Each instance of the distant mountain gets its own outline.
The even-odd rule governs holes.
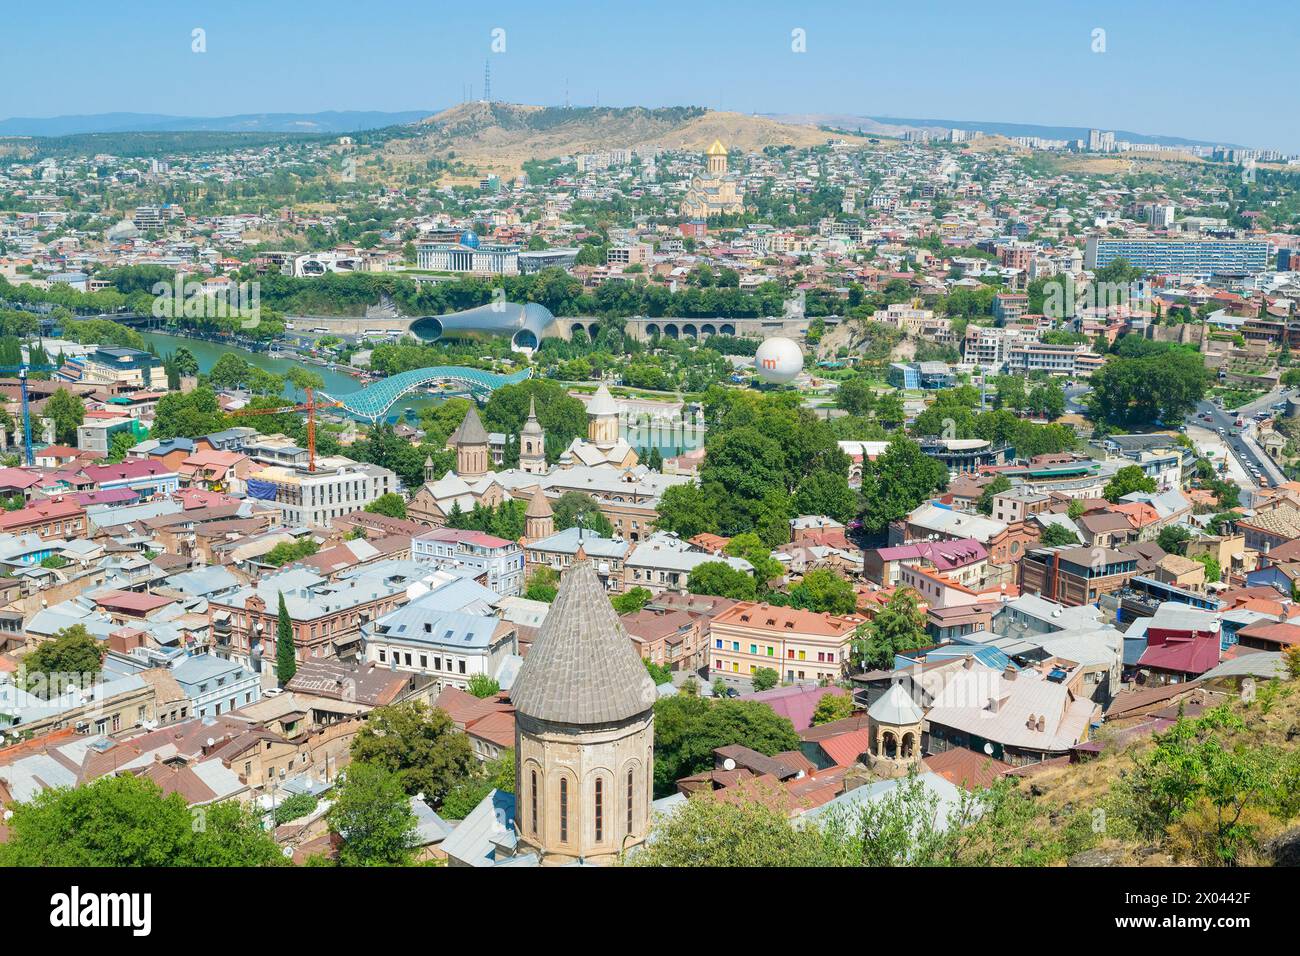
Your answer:
[[[887,117],[850,114],[814,114],[763,114],[781,122],[825,126],[850,130],[860,129],[866,134],[900,135],[910,130],[945,129],[979,130],[990,134],[1008,137],[1037,137],[1048,139],[1088,140],[1089,128],[1000,122]],[[1236,148],[1239,144],[1136,132],[1114,129],[1116,139],[1137,143],[1177,147],[1222,145]]]
[[[63,116],[47,118],[13,118],[0,120],[0,136],[22,136],[49,137],[95,133],[140,132],[257,132],[341,134],[415,122],[429,115],[429,110],[394,112],[370,111],[328,111],[316,113],[279,113],[245,114],[216,117],[194,117],[139,113],[114,113]]]

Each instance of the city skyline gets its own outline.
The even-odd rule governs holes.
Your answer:
[[[560,13],[505,4],[490,12],[427,9],[394,0],[376,0],[365,23],[354,22],[341,2],[322,0],[310,22],[285,9],[257,10],[257,30],[248,29],[249,4],[235,3],[214,11],[181,10],[147,0],[124,13],[77,1],[70,6],[81,27],[68,29],[67,10],[15,9],[8,16],[10,78],[0,96],[0,119],[133,112],[193,116],[278,112],[436,110],[482,94],[484,60],[491,59],[493,99],[547,105],[661,106],[694,105],[745,113],[942,117],[965,121],[1131,130],[1146,135],[1300,152],[1300,124],[1278,115],[1252,91],[1286,86],[1286,12],[1228,11],[1207,3],[1157,4],[1139,11],[1104,2],[1042,22],[1004,6],[994,18],[945,2],[924,10],[805,10],[769,3],[701,10],[675,1],[643,9],[634,37],[586,3],[570,4]],[[1188,69],[1188,57],[1231,63],[1243,31],[1254,35],[1249,73]],[[103,82],[106,71],[124,81],[139,75],[139,82]],[[52,51],[60,68],[48,69]]]

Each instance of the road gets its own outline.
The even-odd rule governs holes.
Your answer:
[[[1187,417],[1187,423],[1216,431],[1222,430],[1222,439],[1248,473],[1252,466],[1258,470],[1271,488],[1285,480],[1278,468],[1259,448],[1252,439],[1256,424],[1250,419],[1253,415],[1295,394],[1293,390],[1272,392],[1260,399],[1242,407],[1236,411],[1227,411],[1208,401],[1199,402],[1195,412]],[[1246,418],[1246,426],[1239,430],[1235,424],[1238,417]]]

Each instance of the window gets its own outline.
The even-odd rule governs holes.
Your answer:
[[[627,773],[626,786],[626,825],[627,833],[632,833],[633,827],[634,772],[630,768]]]
[[[561,778],[559,787],[560,801],[560,834],[559,838],[562,843],[568,842],[568,783],[567,778]]]
[[[603,778],[597,777],[595,781],[594,809],[595,829],[595,838],[596,842],[602,842],[604,833],[603,802]]]
[[[537,774],[534,769],[531,773],[530,800],[531,830],[535,837],[538,831],[538,806],[537,789],[538,785]]]

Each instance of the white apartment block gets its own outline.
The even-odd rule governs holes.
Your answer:
[[[412,559],[418,562],[467,568],[486,575],[487,586],[503,597],[521,594],[524,586],[524,552],[518,543],[478,531],[442,528],[412,538]]]
[[[361,510],[382,495],[396,491],[398,483],[396,475],[390,470],[371,464],[350,462],[321,468],[314,472],[298,468],[272,466],[251,474],[246,482],[248,492],[251,497],[275,501],[282,508],[284,523],[290,527],[309,526],[330,527],[333,519]]]

